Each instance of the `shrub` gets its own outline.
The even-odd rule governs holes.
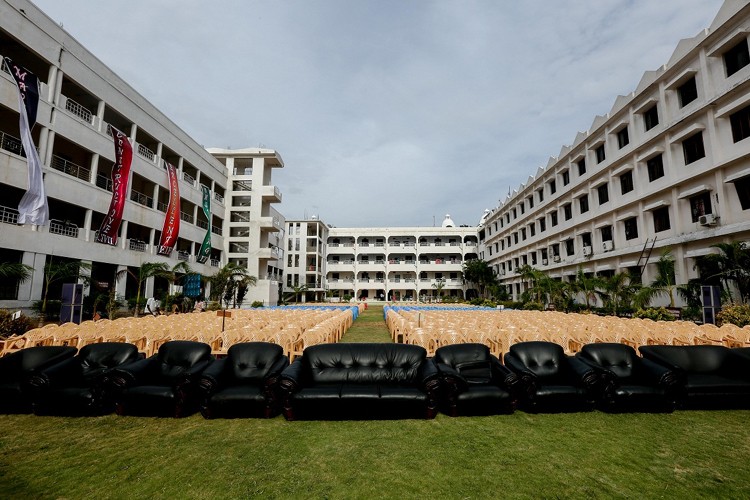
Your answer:
[[[257,301],[257,300],[253,302],[252,301],[251,307],[254,308],[259,308],[264,307],[264,305],[262,301]]]
[[[351,300],[352,296],[348,294],[345,294],[342,300],[345,302],[349,302]]]
[[[59,320],[61,307],[61,300],[47,300],[46,307],[45,316],[45,320],[50,321],[55,321]],[[37,301],[32,304],[32,309],[41,314],[41,312],[43,301]]]
[[[656,321],[673,321],[677,318],[665,308],[661,307],[659,308],[654,308],[640,309],[633,313],[634,318],[650,319]]]
[[[721,311],[716,316],[716,322],[718,326],[726,323],[730,323],[742,327],[750,324],[750,305],[746,304],[739,304],[737,305],[731,305],[723,307]]]
[[[12,319],[12,313],[4,310],[0,310],[0,338],[5,338],[14,335],[20,335],[34,328],[35,326],[31,319],[22,313],[18,319]]]
[[[529,301],[524,304],[523,307],[524,310],[531,310],[542,311],[544,310],[544,306],[542,303],[533,301]]]

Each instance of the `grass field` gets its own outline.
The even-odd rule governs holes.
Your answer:
[[[669,414],[633,414],[611,415],[598,412],[571,414],[532,415],[521,412],[506,416],[453,418],[440,415],[434,420],[286,422],[281,416],[273,419],[205,420],[197,414],[180,420],[130,417],[68,418],[0,415],[0,498],[165,498],[520,498],[750,498],[750,411],[694,411]],[[382,324],[382,311],[371,310],[360,318],[348,334],[350,341],[389,341]]]

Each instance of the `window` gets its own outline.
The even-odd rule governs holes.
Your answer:
[[[664,171],[662,154],[658,154],[658,155],[646,161],[649,181],[652,182],[664,176]]]
[[[741,207],[744,210],[750,209],[750,176],[748,176],[734,181],[735,188],[737,192]]]
[[[556,184],[555,180],[553,180],[549,182],[549,186],[551,195],[555,194],[556,192]]]
[[[602,163],[606,158],[604,144],[602,144],[596,148],[595,153],[597,163]]]
[[[582,246],[587,247],[591,247],[592,245],[592,240],[591,233],[585,233],[581,234]]]
[[[621,192],[623,195],[629,192],[633,191],[634,187],[632,174],[632,170],[627,172],[626,172],[620,176]]]
[[[736,143],[750,136],[750,105],[730,115],[730,120],[732,131],[733,141]]]
[[[539,231],[542,232],[546,231],[546,219],[544,218],[540,218],[538,219],[539,227]]]
[[[536,224],[532,223],[529,225],[529,229],[530,235],[531,237],[535,236],[536,228],[535,230],[535,225]]]
[[[624,228],[625,234],[625,239],[628,240],[634,239],[638,237],[637,220],[636,216],[623,221]]]
[[[538,195],[540,203],[544,201],[544,191],[542,187],[541,189],[537,190]]]
[[[612,226],[605,226],[600,229],[600,230],[602,241],[612,241],[613,239],[612,230]]]
[[[522,241],[525,241],[527,236],[526,228],[522,228],[521,231],[521,237]]]
[[[684,140],[682,144],[685,162],[686,166],[687,165],[705,157],[705,150],[701,131]]]
[[[617,134],[618,147],[621,149],[629,144],[629,139],[628,128],[626,125],[625,127],[618,131]]]
[[[559,244],[556,243],[556,244],[551,245],[551,249],[553,257],[559,257],[560,253]]]
[[[514,244],[518,244],[519,241],[518,232],[514,232],[513,234]]]
[[[705,192],[689,198],[692,222],[697,222],[700,216],[712,213],[710,192]]]
[[[571,238],[565,241],[566,252],[567,256],[571,256],[574,255],[574,240]]]
[[[528,200],[529,208],[533,208],[534,206],[534,201],[533,196],[529,196],[527,199]]]
[[[554,227],[558,224],[558,216],[557,212],[553,212],[550,214],[551,226]]]
[[[544,249],[541,249],[541,256],[543,261],[546,261],[548,258],[548,251],[545,247]]]
[[[727,77],[732,75],[749,64],[750,64],[750,53],[748,50],[748,46],[747,39],[745,38],[738,43],[723,54]]]
[[[517,212],[516,208],[513,208],[512,211],[513,219],[515,220],[517,217]]]
[[[508,213],[506,213],[505,216],[506,223],[510,223],[510,214]]]
[[[644,125],[646,131],[647,131],[655,127],[659,122],[658,109],[656,104],[655,104],[643,113]]]
[[[564,217],[566,221],[571,219],[572,217],[572,204],[568,203],[563,206]]]
[[[522,215],[525,213],[525,207],[524,203],[522,203],[518,206],[520,207],[520,211]]]
[[[570,175],[568,170],[564,170],[561,175],[562,177],[563,185],[566,186],[570,183]]]
[[[532,252],[528,254],[530,255],[532,265],[537,265],[537,256],[536,252]]]
[[[589,208],[589,206],[588,195],[584,195],[579,198],[579,203],[580,213],[582,214],[588,212]]]
[[[600,205],[601,205],[609,201],[608,188],[608,184],[605,183],[597,187],[598,200]]]
[[[668,207],[663,207],[653,211],[654,228],[655,232],[660,232],[671,229],[670,228],[669,210]]]
[[[695,77],[694,76],[680,86],[677,90],[679,98],[680,103],[680,107],[683,107],[697,99],[697,89]]]
[[[579,176],[583,176],[586,172],[586,163],[585,158],[580,160],[577,163]]]

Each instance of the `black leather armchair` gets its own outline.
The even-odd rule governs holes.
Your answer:
[[[593,409],[596,393],[600,387],[601,381],[595,369],[572,356],[565,355],[563,348],[555,343],[540,341],[514,343],[504,357],[505,366],[521,378],[524,388],[519,406],[526,411],[537,412],[588,411]]]
[[[677,374],[681,384],[678,405],[687,408],[750,408],[750,358],[739,351],[721,346],[707,345],[673,346],[669,345],[641,346],[639,349],[643,357],[669,368]]]
[[[451,416],[485,415],[510,413],[514,411],[521,382],[520,378],[500,363],[499,359],[492,355],[488,347],[478,343],[464,343],[444,346],[436,350],[433,360],[437,367],[443,382],[444,396],[441,408],[443,412]]]
[[[141,359],[136,346],[128,343],[104,342],[84,346],[75,357],[67,359],[44,370],[31,378],[30,383],[34,390],[33,412],[38,415],[100,415],[114,412],[114,402],[105,388],[104,379],[112,369]]]
[[[678,375],[669,368],[649,360],[640,358],[632,346],[616,343],[592,343],[584,346],[576,357],[596,369],[599,373],[603,383],[597,402],[602,410],[613,412],[636,411],[649,411],[672,412],[675,408],[680,385]]]
[[[24,349],[0,358],[0,413],[32,413],[32,392],[28,381],[39,371],[70,358],[74,356],[77,348],[68,346],[39,346]]]
[[[199,409],[196,388],[200,375],[213,361],[210,345],[201,342],[187,341],[170,341],[163,344],[156,355],[114,370],[107,377],[115,394],[116,412],[120,415],[139,415],[183,417]]]
[[[201,413],[206,418],[262,417],[267,418],[278,415],[280,407],[276,392],[279,377],[283,369],[289,366],[289,358],[283,354],[283,348],[276,344],[264,342],[247,342],[232,345],[229,349],[226,357],[215,362],[202,373],[199,385],[201,393]]]

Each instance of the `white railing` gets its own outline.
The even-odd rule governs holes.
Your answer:
[[[189,252],[180,250],[180,251],[177,252],[177,259],[183,261],[189,261],[190,257],[190,256]]]
[[[248,222],[250,221],[250,217],[244,212],[233,212],[231,215],[231,221],[234,222]]]
[[[203,229],[208,229],[208,221],[200,220],[199,219],[196,223],[197,226]]]
[[[70,222],[51,219],[49,222],[49,234],[56,234],[73,238],[77,238],[79,229],[78,226]]]
[[[193,223],[194,217],[193,219],[193,215],[185,212],[183,212],[181,210],[180,215],[181,220],[182,220],[189,223]]]
[[[152,207],[153,203],[153,198],[132,189],[130,199],[135,202],[148,207]]]
[[[90,169],[76,164],[56,155],[52,155],[51,164],[50,166],[55,169],[77,178],[81,179],[88,182],[91,178],[91,173]]]
[[[252,181],[234,181],[232,186],[232,190],[235,191],[252,191]]]
[[[217,269],[220,265],[220,261],[216,259],[211,259],[210,261],[210,265],[213,267],[217,267]]]
[[[142,252],[146,252],[147,248],[147,244],[143,241],[135,239],[130,239],[129,242],[129,249],[135,251]]]
[[[212,233],[216,234],[220,236],[223,234],[223,231],[221,226],[213,225],[211,229]]]
[[[218,201],[219,203],[224,204],[224,196],[216,192],[214,192],[214,199]]]
[[[275,216],[274,216],[272,221],[273,221],[274,228],[275,227],[279,229],[283,229],[282,228],[279,217]]]
[[[158,202],[157,205],[157,210],[161,211],[162,212],[166,212],[168,208],[168,203],[162,202]]]
[[[188,183],[194,186],[195,186],[196,180],[193,176],[188,173],[184,171],[183,171],[182,175],[183,179],[184,180]]]
[[[113,183],[110,176],[107,176],[103,174],[97,174],[96,185],[101,188],[111,192],[113,189]]]
[[[10,224],[18,224],[18,217],[19,213],[17,209],[9,208],[11,207],[0,206],[0,222]]]
[[[89,124],[93,124],[93,116],[92,112],[80,104],[75,101],[71,99],[66,97],[66,102],[65,109],[74,115],[78,117]]]
[[[155,153],[149,149],[149,148],[144,145],[139,143],[138,146],[137,151],[139,155],[153,162],[155,161]]]
[[[20,156],[24,156],[23,146],[21,140],[4,132],[0,132],[0,148],[7,151]]]
[[[281,200],[282,196],[279,188],[278,187],[274,187],[274,193],[275,197]]]

